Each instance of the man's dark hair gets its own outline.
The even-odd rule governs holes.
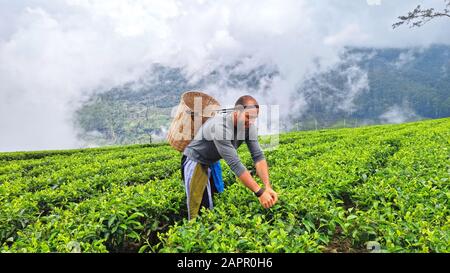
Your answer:
[[[246,95],[239,97],[235,104],[235,109],[240,110],[242,110],[252,108],[257,108],[259,111],[259,106],[257,101],[256,100],[256,99],[249,95]]]

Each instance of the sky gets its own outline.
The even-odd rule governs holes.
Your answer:
[[[434,20],[420,28],[403,27],[393,30],[391,26],[399,15],[405,14],[419,4],[425,7],[444,8],[444,0],[293,0],[199,1],[105,0],[0,0],[0,151],[16,151],[79,148],[84,144],[77,138],[77,131],[72,124],[73,114],[82,101],[96,90],[104,90],[138,78],[154,63],[183,68],[188,77],[196,79],[219,67],[240,62],[238,69],[248,71],[262,65],[276,66],[280,74],[270,85],[269,90],[257,90],[255,95],[261,104],[279,105],[282,117],[290,111],[299,111],[308,106],[300,96],[292,106],[291,96],[308,74],[327,69],[340,61],[340,54],[345,46],[376,47],[426,47],[434,43],[450,44],[450,20],[444,18]],[[218,82],[207,89],[224,104],[229,104],[246,90],[224,89]],[[365,75],[355,71],[349,71],[355,78],[355,85],[348,88],[352,97],[365,87]]]

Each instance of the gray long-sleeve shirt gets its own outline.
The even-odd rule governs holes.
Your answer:
[[[226,114],[219,114],[209,119],[202,125],[192,141],[188,144],[183,153],[192,160],[204,164],[209,165],[223,158],[230,167],[233,172],[239,177],[246,169],[242,163],[237,153],[239,146],[245,141],[255,163],[265,158],[257,139],[257,133],[256,126],[252,125],[245,129],[242,125],[235,129],[231,112]]]

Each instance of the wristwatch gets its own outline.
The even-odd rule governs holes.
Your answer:
[[[265,189],[265,187],[261,187],[258,191],[254,193],[257,197],[259,197],[264,193]]]

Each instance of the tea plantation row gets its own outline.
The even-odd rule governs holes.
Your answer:
[[[136,145],[120,147],[57,151],[0,153],[0,248],[2,252],[295,252],[368,252],[373,245],[376,251],[389,252],[450,252],[450,118],[403,124],[304,132],[293,132],[280,135],[280,144],[277,149],[265,152],[274,189],[280,193],[279,201],[272,209],[264,210],[254,195],[239,182],[223,161],[225,192],[214,196],[215,209],[203,210],[200,217],[193,221],[186,221],[186,201],[179,170],[180,154],[167,145]],[[238,151],[245,165],[254,172],[250,155],[244,144]]]

